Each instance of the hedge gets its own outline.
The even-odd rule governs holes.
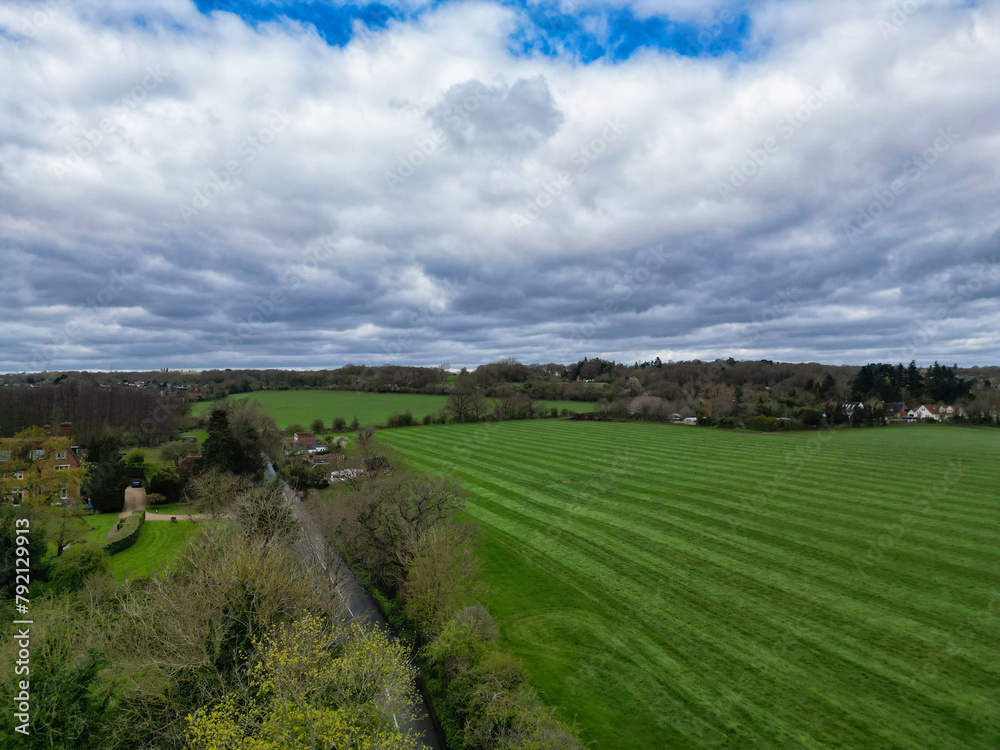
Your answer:
[[[104,549],[110,555],[116,554],[134,545],[138,539],[140,531],[145,519],[145,511],[139,510],[132,513],[124,522],[120,527],[117,533],[112,536],[104,545]]]

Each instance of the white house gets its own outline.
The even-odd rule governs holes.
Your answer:
[[[922,420],[925,419],[931,419],[935,421],[942,421],[950,418],[954,416],[956,412],[954,407],[949,405],[944,406],[930,405],[920,405],[918,408],[909,410],[908,417]]]

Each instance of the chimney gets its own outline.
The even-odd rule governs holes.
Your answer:
[[[62,437],[67,438],[71,437],[71,422],[61,422],[59,428],[60,426],[59,436]]]

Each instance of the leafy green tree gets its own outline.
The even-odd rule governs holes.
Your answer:
[[[160,450],[160,455],[164,460],[172,462],[176,467],[183,458],[197,453],[197,446],[186,441],[174,441],[164,444]]]
[[[148,483],[148,492],[163,495],[169,503],[180,502],[183,491],[184,484],[175,471],[166,467],[160,467],[153,474]]]
[[[66,552],[53,563],[50,578],[57,590],[64,592],[69,591],[74,591],[80,588],[93,573],[109,571],[110,563],[110,555],[98,544],[91,541],[72,545]]]
[[[317,434],[325,433],[325,427],[324,423],[322,419],[317,418],[312,422],[310,426],[310,430]]]

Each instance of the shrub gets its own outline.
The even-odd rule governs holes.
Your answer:
[[[433,418],[434,417],[430,414],[427,414],[422,418],[422,422],[424,425],[428,425],[432,424]]]
[[[549,415],[551,418],[555,418],[559,416],[559,409],[556,407],[551,407],[549,410]]]
[[[109,554],[97,543],[87,542],[72,545],[65,553],[58,557],[51,567],[51,579],[57,590],[62,591],[74,591],[80,588],[91,574],[109,570]]]
[[[818,427],[822,424],[823,418],[822,412],[814,409],[804,409],[799,413],[799,418],[805,426],[811,428]]]
[[[785,420],[779,418],[766,416],[753,416],[745,419],[745,423],[748,429],[760,431],[779,431],[790,427],[791,423]]]
[[[331,431],[336,432],[341,432],[345,431],[346,427],[346,420],[342,417],[337,417],[333,419],[331,426]]]
[[[146,497],[147,505],[152,506],[161,505],[167,502],[167,499],[164,495],[156,493],[147,493]]]
[[[110,555],[116,554],[134,545],[138,539],[140,531],[145,519],[145,511],[134,511],[119,527],[118,532],[111,537],[104,545],[104,550]]]
[[[322,419],[317,418],[311,423],[310,428],[317,435],[322,433],[325,431],[325,427],[324,423]]]
[[[161,467],[155,471],[150,479],[147,487],[148,491],[165,497],[167,502],[180,502],[183,490],[183,483],[177,474],[175,470],[165,467]]]
[[[412,426],[414,423],[414,419],[410,410],[407,410],[401,414],[397,412],[393,412],[387,420],[387,427],[391,428]]]

